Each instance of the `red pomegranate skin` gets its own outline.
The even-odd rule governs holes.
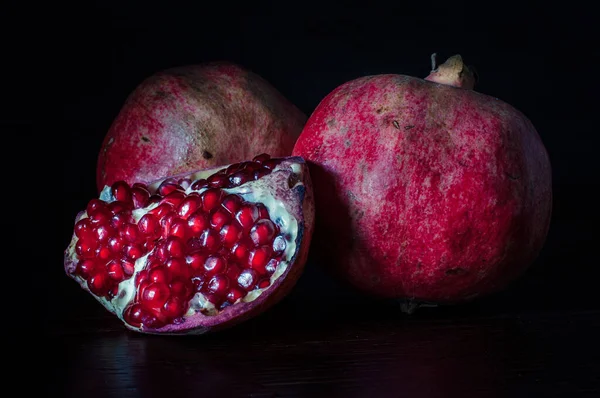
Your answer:
[[[98,192],[117,181],[148,183],[168,175],[176,175],[195,170],[243,161],[262,153],[269,153],[274,157],[289,156],[306,120],[306,116],[269,83],[256,74],[238,65],[226,61],[172,68],[161,71],[147,78],[131,93],[105,136],[98,156],[96,181]]]
[[[540,137],[529,120],[512,106],[498,99],[474,91],[403,75],[388,74],[359,78],[341,85],[323,99],[309,119],[292,153],[308,160],[315,189],[316,217],[315,243],[324,258],[323,262],[352,285],[366,292],[383,297],[412,299],[416,302],[454,303],[468,300],[503,289],[530,266],[543,246],[549,227],[552,203],[550,160]]]

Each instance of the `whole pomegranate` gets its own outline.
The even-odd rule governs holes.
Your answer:
[[[242,161],[264,151],[274,157],[289,156],[306,120],[306,116],[266,81],[256,74],[236,64],[225,62],[216,62],[167,69],[147,78],[130,94],[106,135],[102,144],[97,163],[97,187],[99,191],[117,181],[124,181],[128,183],[147,183],[165,176]]]
[[[533,125],[522,113],[503,101],[474,91],[474,77],[459,55],[453,56],[436,69],[434,54],[432,71],[425,79],[395,74],[362,77],[342,84],[325,97],[310,117],[292,152],[308,161],[315,190],[317,229],[314,240],[325,260],[346,281],[365,292],[378,296],[403,299],[409,310],[422,302],[457,303],[503,289],[533,262],[545,241],[550,222],[552,201],[550,162],[544,146]]]
[[[162,179],[148,185],[135,182],[132,186],[121,180],[103,190],[98,199],[92,199],[85,210],[77,215],[72,239],[65,252],[65,271],[110,311],[120,318],[128,328],[142,333],[161,334],[198,334],[231,326],[257,315],[277,302],[288,293],[302,273],[312,235],[314,212],[311,183],[306,164],[298,157],[272,158],[264,154],[248,161]]]

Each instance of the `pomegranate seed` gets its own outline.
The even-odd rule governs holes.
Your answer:
[[[134,261],[143,256],[144,255],[143,251],[139,245],[137,244],[129,244],[125,246],[124,251],[125,256],[129,259],[133,261]]]
[[[258,208],[251,204],[245,204],[237,211],[235,216],[236,220],[240,223],[244,230],[249,230],[258,218],[259,214]]]
[[[111,260],[107,265],[108,276],[113,280],[119,282],[123,280],[125,275],[121,264],[118,260]]]
[[[199,208],[200,208],[202,204],[202,200],[199,195],[190,195],[182,200],[178,206],[176,211],[178,216],[184,219],[186,219],[191,215]]]
[[[275,232],[275,227],[274,223],[270,220],[266,219],[262,219],[257,222],[252,228],[250,232],[250,237],[255,245],[256,246],[260,246],[265,245],[272,242]]]
[[[221,199],[223,194],[221,190],[217,189],[208,189],[201,194],[202,200],[203,208],[205,212],[209,212],[220,204]]]
[[[164,197],[161,201],[161,203],[167,203],[174,207],[178,207],[184,199],[185,198],[185,194],[184,192],[179,190],[175,190]]]
[[[208,257],[204,264],[204,268],[207,276],[211,276],[225,272],[227,267],[227,262],[223,257],[216,255]]]
[[[132,205],[128,203],[120,201],[115,201],[108,204],[108,210],[114,215],[115,215],[132,210]]]
[[[149,274],[149,270],[143,270],[136,274],[136,276],[134,282],[135,284],[138,288],[140,291],[139,287],[146,282],[146,286],[149,282],[148,279]]]
[[[92,259],[84,259],[79,261],[75,272],[83,278],[87,280],[90,276],[95,270],[97,266],[96,260]]]
[[[226,209],[222,208],[217,208],[217,210],[212,213],[211,220],[211,225],[214,229],[219,230],[230,220],[230,216],[228,211]]]
[[[251,174],[250,173],[249,175],[247,171],[237,171],[236,173],[232,174],[229,178],[229,180],[230,186],[235,187],[243,184],[247,182],[252,180]]]
[[[163,239],[164,238],[168,237],[170,228],[172,223],[175,219],[177,217],[175,212],[173,211],[172,211],[168,213],[160,220],[162,235]]]
[[[270,219],[269,213],[265,205],[261,203],[257,203],[256,206],[259,212],[259,216],[258,219]]]
[[[229,181],[227,175],[218,173],[211,175],[207,180],[207,181],[210,187],[215,188],[224,188],[228,187],[229,183]]]
[[[240,163],[235,163],[228,166],[224,173],[225,174],[229,176],[230,176],[241,168],[244,162]]]
[[[149,192],[145,186],[138,186],[137,187],[135,183],[131,190],[133,208],[137,209],[142,208],[147,206],[150,196]]]
[[[191,278],[192,283],[196,291],[201,291],[202,287],[203,289],[205,279],[204,278],[202,275],[195,275],[195,276]]]
[[[180,258],[185,256],[186,246],[182,239],[175,236],[170,236],[166,241],[166,249],[169,255],[172,257]]]
[[[110,224],[112,227],[117,229],[130,222],[131,218],[131,214],[125,211],[120,213],[113,215],[110,221]]]
[[[251,160],[254,162],[261,164],[266,161],[270,159],[270,155],[265,153],[263,153],[261,154],[256,156]]]
[[[86,208],[86,213],[89,215],[96,210],[101,209],[106,209],[106,202],[103,201],[99,199],[92,199],[88,204]]]
[[[140,304],[133,304],[126,309],[124,316],[125,321],[129,324],[135,327],[141,326],[143,320],[146,316],[146,312]]]
[[[243,242],[238,242],[233,246],[231,250],[232,256],[238,263],[242,264],[246,264],[248,259],[248,256],[250,251],[250,247],[247,243]]]
[[[178,297],[170,297],[166,302],[163,307],[163,314],[171,318],[177,318],[183,316],[185,309],[184,302]]]
[[[171,258],[165,262],[165,267],[171,277],[179,276],[184,277],[188,277],[188,269],[185,263],[182,259],[176,258]]]
[[[134,263],[126,260],[121,260],[122,267],[125,275],[128,277],[132,276],[135,270],[135,268]]]
[[[166,248],[166,242],[163,240],[158,243],[155,252],[156,257],[162,261],[165,261],[168,257],[169,255]]]
[[[191,188],[193,190],[200,190],[200,189],[208,187],[208,182],[204,179],[199,179],[192,183]]]
[[[111,259],[114,255],[114,254],[108,246],[101,245],[96,249],[95,253],[97,258],[105,261]]]
[[[202,210],[198,210],[187,219],[188,226],[192,234],[197,234],[208,228],[209,224],[208,218],[206,214]]]
[[[206,248],[210,251],[214,251],[218,248],[219,244],[219,238],[213,230],[206,230],[201,234],[200,239],[200,244],[201,246]]]
[[[103,296],[107,294],[109,287],[109,278],[108,274],[104,268],[98,268],[89,278],[87,281],[87,285],[90,291],[94,294],[98,296]]]
[[[256,180],[257,180],[271,173],[271,172],[272,171],[265,167],[263,167],[253,172],[253,179]]]
[[[74,231],[77,238],[80,239],[90,240],[93,236],[93,229],[90,218],[85,218],[78,221],[75,225]]]
[[[242,168],[241,167],[241,171],[243,171],[249,175],[251,175],[257,170],[261,167],[260,164],[253,162],[245,162]]]
[[[246,269],[240,273],[237,279],[237,282],[240,287],[247,291],[251,290],[251,289],[256,283],[257,279],[257,275],[255,271],[248,269]]]
[[[225,197],[222,202],[222,206],[226,209],[232,214],[234,214],[238,210],[241,205],[241,198],[238,196],[234,194],[230,194]]]
[[[257,284],[257,288],[262,289],[267,288],[270,284],[271,283],[269,279],[261,279]]]
[[[150,206],[153,205],[158,204],[161,202],[162,198],[162,196],[157,194],[154,194],[149,197],[149,198],[146,206]]]
[[[106,207],[102,207],[94,210],[90,213],[88,214],[91,222],[94,226],[108,224],[113,216],[110,212]]]
[[[97,246],[97,242],[94,240],[79,240],[76,244],[75,250],[77,255],[82,258],[90,258],[94,257]]]
[[[241,289],[233,287],[227,294],[227,299],[230,303],[234,303],[238,300],[242,298],[246,295],[246,292],[242,291]]]
[[[238,226],[237,223],[231,223],[224,226],[223,227],[220,232],[220,237],[225,247],[231,247],[237,242],[240,237],[242,232],[241,227]]]
[[[262,163],[262,165],[270,170],[272,170],[276,168],[276,166],[281,162],[277,159],[271,159]]]
[[[152,240],[148,240],[144,242],[142,246],[144,251],[147,252],[153,250],[156,244],[156,242]]]
[[[273,241],[272,247],[274,254],[279,255],[280,255],[285,251],[286,245],[286,241],[283,235],[278,235]]]
[[[191,270],[195,272],[199,270],[203,269],[203,267],[207,257],[207,255],[201,252],[197,251],[191,253],[186,256],[186,263]]]
[[[157,217],[149,213],[147,213],[141,217],[137,225],[141,233],[145,235],[154,237],[159,234],[160,224]]]
[[[265,267],[265,269],[267,273],[269,276],[273,274],[276,270],[278,265],[279,265],[279,261],[275,259],[271,259],[267,264]]]
[[[108,297],[112,299],[118,295],[119,288],[118,284],[113,284],[108,293]]]
[[[162,266],[160,265],[154,268],[153,268],[149,271],[148,278],[149,279],[151,283],[167,283],[168,281],[167,274],[167,270]]]
[[[161,183],[157,190],[158,194],[164,197],[175,191],[180,190],[178,191],[183,191],[183,189],[174,179],[170,178]]]
[[[272,253],[272,249],[268,246],[261,246],[263,247],[256,248],[249,253],[248,260],[250,267],[256,271],[261,275],[265,275],[267,272],[265,267],[269,260]]]
[[[142,304],[147,308],[159,308],[163,306],[169,297],[170,292],[166,284],[162,283],[152,283],[143,290],[141,297]]]
[[[187,229],[187,222],[180,218],[176,218],[171,224],[170,228],[168,232],[169,235],[177,237],[185,241]]]
[[[141,235],[137,226],[133,224],[127,224],[122,227],[121,226],[120,234],[125,240],[129,242],[134,243],[140,239]]]
[[[118,181],[113,183],[111,187],[111,191],[116,200],[121,202],[128,203],[132,203],[132,197],[131,190],[128,184],[124,181]]]
[[[142,323],[145,327],[157,329],[163,326],[164,326],[165,323],[149,312],[144,314],[142,319]]]
[[[236,281],[243,270],[242,268],[235,264],[229,264],[228,267],[227,272],[225,273],[230,280]]]
[[[210,302],[216,307],[219,308],[223,302],[223,297],[215,294],[209,293],[207,294],[205,294],[205,298]]]
[[[190,297],[193,292],[191,283],[186,281],[181,278],[176,278],[171,282],[170,287],[172,296],[176,296],[181,297],[187,299]]]
[[[152,214],[156,216],[159,220],[163,218],[164,216],[173,211],[173,207],[168,203],[162,203],[148,212],[150,214]]]
[[[226,294],[229,287],[229,280],[226,275],[216,275],[209,280],[207,287],[208,291],[214,294],[219,296],[223,296]]]

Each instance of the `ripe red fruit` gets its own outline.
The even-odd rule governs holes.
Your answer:
[[[323,263],[331,266],[339,276],[364,292],[379,296],[442,303],[456,303],[501,290],[531,265],[545,241],[550,222],[552,202],[551,167],[546,149],[531,122],[519,111],[499,99],[473,91],[474,78],[459,56],[453,56],[424,79],[394,74],[361,77],[341,85],[323,99],[309,119],[295,146],[293,154],[307,159],[315,189],[315,199],[318,228],[314,240],[325,259]]]
[[[157,181],[146,186],[136,185],[141,190],[146,190],[157,199],[132,211],[125,205],[116,215],[123,215],[119,228],[110,227],[101,216],[95,222],[92,216],[99,215],[118,198],[130,206],[135,199],[127,183],[118,182],[102,191],[99,199],[93,199],[87,209],[77,215],[72,240],[65,252],[65,272],[92,294],[110,311],[117,315],[128,328],[145,333],[196,334],[231,326],[260,313],[283,298],[294,285],[304,267],[312,234],[314,213],[311,183],[306,164],[298,157],[270,159],[275,166],[268,169],[260,164],[269,155],[261,155],[251,162],[255,167],[239,170],[233,165],[199,171]],[[233,215],[236,208],[257,209],[256,216],[245,231]],[[219,179],[220,184],[196,189],[195,181],[206,180],[215,175],[228,177],[235,173],[244,176],[245,183],[231,182],[229,178]],[[175,194],[182,199],[176,203],[163,200]],[[257,283],[256,268],[261,269],[261,284]],[[253,240],[260,243],[261,247],[254,248]],[[254,255],[253,261],[248,261],[251,250]],[[272,246],[282,249],[274,252]]]
[[[98,158],[96,179],[98,191],[118,181],[147,184],[168,175],[175,175],[244,160],[264,151],[274,157],[289,156],[306,120],[306,116],[271,85],[259,76],[241,66],[230,63],[208,63],[167,69],[147,78],[131,93],[105,136]],[[118,193],[124,197],[134,196],[136,207],[147,198],[142,190],[136,189]],[[233,177],[238,186],[241,181],[239,174]]]

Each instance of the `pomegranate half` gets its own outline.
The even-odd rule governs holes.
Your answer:
[[[121,180],[103,189],[99,198],[90,201],[86,209],[77,215],[72,239],[65,252],[64,271],[110,311],[120,318],[128,328],[139,332],[157,334],[198,334],[231,326],[260,313],[284,297],[294,285],[303,270],[312,236],[314,210],[310,177],[305,162],[299,157],[271,158],[263,153],[253,160],[167,178],[148,184],[135,183],[131,186]]]
[[[378,296],[404,299],[408,302],[458,303],[503,289],[532,264],[545,241],[551,217],[552,197],[550,160],[539,135],[525,115],[501,100],[474,91],[474,76],[458,54],[436,68],[424,79],[405,75],[389,74],[362,77],[342,84],[323,99],[310,117],[294,148],[293,154],[304,157],[309,164],[315,191],[317,226],[315,243],[326,260],[320,261],[330,267],[343,279],[362,291]]]
[[[161,71],[147,78],[130,94],[105,136],[97,160],[97,187],[99,192],[105,186],[121,180],[129,183],[148,183],[163,177],[243,161],[259,153],[267,152],[274,157],[289,156],[306,120],[306,116],[269,83],[258,75],[238,65],[227,62],[210,63],[177,67]]]

